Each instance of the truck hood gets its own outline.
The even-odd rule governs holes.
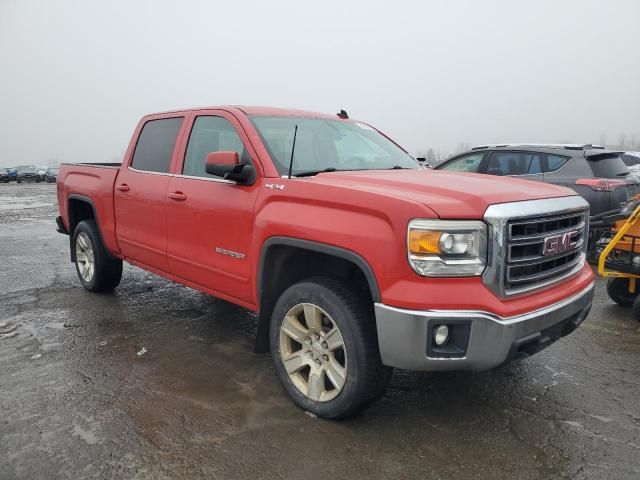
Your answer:
[[[488,175],[430,170],[367,170],[363,171],[321,173],[308,179],[315,182],[335,186],[340,186],[418,202],[430,208],[441,218],[453,218],[480,219],[489,205],[510,202],[561,197],[576,195],[574,191],[567,188],[535,181],[524,180],[508,177],[500,177]]]

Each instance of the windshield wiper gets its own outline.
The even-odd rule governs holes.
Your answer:
[[[293,176],[298,177],[303,177],[314,176],[320,173],[328,172],[332,172],[339,171],[334,167],[327,167],[327,168],[320,170],[315,170],[298,173]]]

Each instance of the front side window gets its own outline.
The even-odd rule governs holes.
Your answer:
[[[542,173],[541,155],[535,153],[521,152],[494,152],[489,161],[486,172],[488,174],[502,176],[525,175],[538,174]]]
[[[441,169],[451,171],[477,173],[484,156],[484,153],[480,152],[463,156],[453,160],[443,165]]]
[[[313,118],[268,116],[252,116],[251,119],[281,176],[287,174],[291,157],[295,127],[298,126],[293,157],[292,175],[296,175],[328,169],[343,170],[380,170],[397,168],[420,169],[418,162],[395,144],[370,126],[360,123],[340,120]]]
[[[222,117],[210,116],[198,116],[194,124],[189,139],[183,167],[183,174],[190,176],[220,178],[206,173],[206,158],[208,153],[220,151],[236,151],[241,159],[242,158],[244,149],[243,144],[234,127],[229,121]]]
[[[179,130],[183,121],[183,117],[153,120],[146,122],[139,136],[133,156],[132,160],[131,167],[140,170],[154,172],[168,173],[173,151]]]

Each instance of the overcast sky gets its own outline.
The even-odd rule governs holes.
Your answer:
[[[333,113],[344,107],[353,117],[371,122],[414,153],[429,147],[452,152],[459,144],[514,141],[551,142],[599,142],[605,133],[609,143],[618,143],[621,132],[640,141],[640,0],[560,1],[422,1],[324,0],[319,2],[291,1],[132,1],[0,0],[0,165],[44,164],[48,161],[119,161],[138,119],[146,113],[176,108],[224,104],[273,105]]]

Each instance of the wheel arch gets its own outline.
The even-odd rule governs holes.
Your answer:
[[[340,279],[344,278],[349,279],[351,284],[370,297],[372,310],[374,302],[379,302],[381,298],[377,280],[369,263],[360,254],[344,248],[318,242],[287,237],[271,237],[264,242],[260,251],[257,279],[257,292],[259,308],[258,324],[255,348],[256,352],[269,352],[269,324],[272,311],[281,293],[294,283],[308,277],[322,275]]]
[[[84,220],[93,219],[96,223],[100,239],[104,246],[104,239],[102,234],[101,227],[95,204],[91,198],[80,194],[70,194],[67,198],[68,229],[70,242],[70,253],[71,261],[75,263],[75,249],[73,243],[75,229],[80,222]],[[112,258],[114,258],[108,250],[106,250],[108,255]]]

